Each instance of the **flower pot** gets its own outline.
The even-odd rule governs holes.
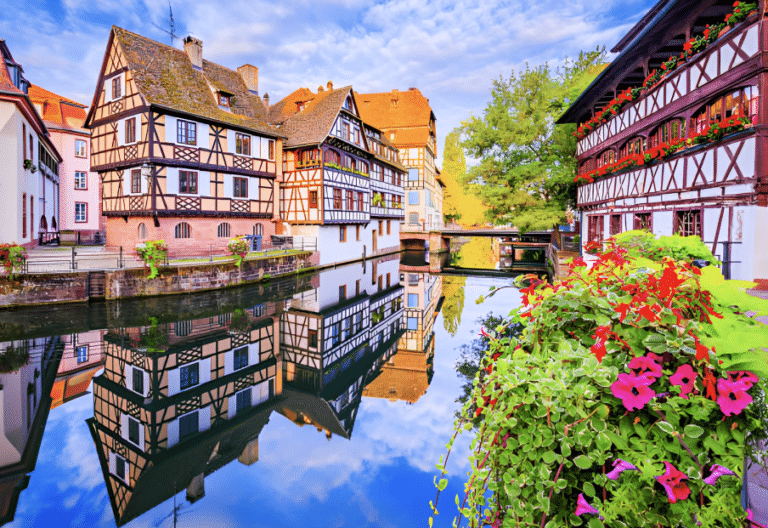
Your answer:
[[[725,26],[718,34],[718,38],[720,38],[731,30],[731,26]]]

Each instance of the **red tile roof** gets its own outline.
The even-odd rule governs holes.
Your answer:
[[[359,106],[359,111],[363,120],[378,128],[383,129],[399,127],[418,127],[423,126],[428,127],[431,119],[434,119],[434,115],[429,105],[429,100],[416,88],[412,88],[407,91],[392,90],[391,92],[364,94],[354,93]]]
[[[15,86],[12,81],[4,60],[0,60],[0,92],[24,95],[24,92]],[[15,63],[4,40],[0,38],[0,59],[8,59]]]
[[[46,124],[54,128],[61,128],[82,129],[83,124],[86,116],[86,105],[77,102],[54,93],[35,85],[30,85],[29,90],[29,97],[33,104],[37,106]]]

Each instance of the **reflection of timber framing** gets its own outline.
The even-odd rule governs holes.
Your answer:
[[[105,336],[105,373],[94,380],[94,417],[88,421],[97,449],[117,524],[122,525],[186,487],[191,501],[204,495],[204,477],[235,458],[249,464],[258,458],[258,434],[267,422],[271,407],[282,392],[280,356],[275,334],[279,325],[274,302],[215,317],[184,321],[153,328],[131,328],[108,332]],[[144,345],[159,347],[157,352],[144,351]],[[151,335],[151,343],[142,342],[141,336]]]

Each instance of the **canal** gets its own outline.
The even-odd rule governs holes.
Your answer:
[[[505,315],[520,302],[516,289],[506,289],[479,305],[474,301],[509,278],[413,273],[396,255],[250,287],[185,296],[8,312],[0,315],[0,422],[3,428],[0,467],[0,525],[16,527],[68,526],[195,527],[425,527],[434,494],[435,464],[444,452],[477,352],[472,349],[484,317]],[[442,494],[435,526],[452,526],[455,495],[462,494],[471,434],[463,434],[452,450],[448,488]],[[486,247],[465,246],[453,262],[493,269]],[[401,255],[406,263],[425,259],[423,255]]]

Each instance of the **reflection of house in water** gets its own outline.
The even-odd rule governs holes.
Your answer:
[[[106,360],[104,373],[94,379],[94,417],[88,421],[96,446],[117,524],[122,525],[186,488],[188,500],[193,501],[203,497],[205,476],[235,459],[249,465],[258,459],[258,434],[267,422],[273,401],[282,391],[279,345],[276,338],[279,304],[266,303],[225,314],[164,324],[153,323],[146,327],[109,330],[104,338]]]
[[[281,348],[285,377],[284,400],[280,409],[281,414],[301,425],[312,424],[327,435],[335,434],[350,438],[363,389],[372,376],[391,355],[402,332],[402,287],[399,282],[397,256],[364,262],[360,267],[349,266],[321,272],[317,277],[317,284],[314,290],[295,296],[290,308],[281,315]]]
[[[434,322],[442,306],[442,277],[426,273],[415,273],[411,271],[403,271],[405,307],[404,311],[405,333],[398,343],[397,351],[383,367],[377,378],[370,383],[365,392],[365,396],[385,398],[392,400],[402,400],[412,403],[416,402],[426,391],[432,379],[435,344]]]
[[[104,363],[103,340],[105,330],[93,330],[86,332],[61,336],[61,340],[63,344],[63,349],[57,372],[57,376],[51,392],[51,409],[73,399],[86,394],[92,378],[102,367]]]
[[[5,342],[0,343],[0,432],[0,518],[0,525],[10,522],[14,518],[19,495],[26,487],[29,481],[29,474],[35,466],[50,406],[50,392],[55,378],[62,345],[59,337],[51,337]]]

